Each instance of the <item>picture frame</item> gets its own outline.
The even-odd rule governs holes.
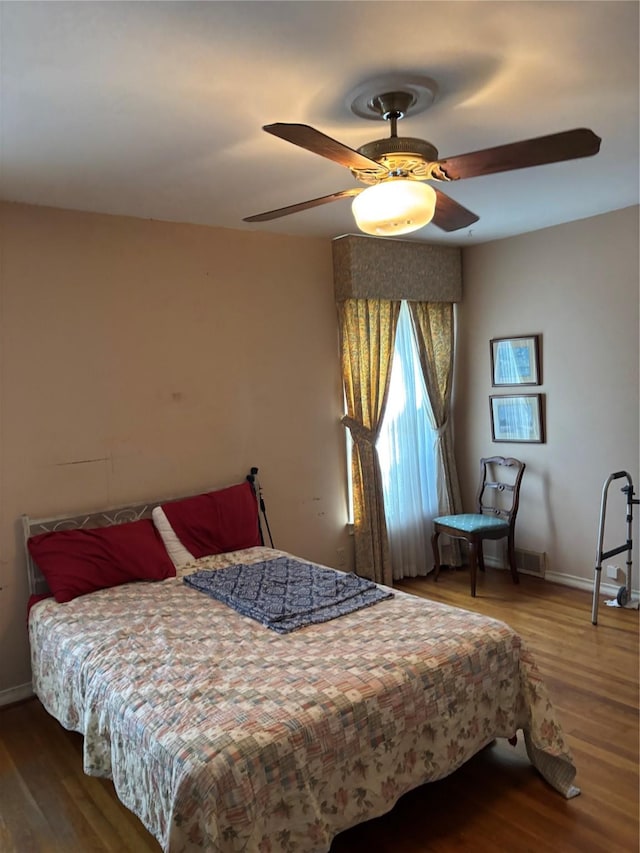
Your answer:
[[[492,442],[512,442],[545,443],[543,408],[543,394],[515,394],[513,395],[490,395],[490,409]]]
[[[523,385],[541,385],[540,354],[540,335],[534,334],[503,338],[493,338],[490,342],[492,387]]]

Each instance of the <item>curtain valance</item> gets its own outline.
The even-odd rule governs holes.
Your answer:
[[[332,241],[335,298],[338,303],[348,299],[405,300],[419,302],[457,302],[462,300],[461,249],[454,247],[356,235],[345,235]]]

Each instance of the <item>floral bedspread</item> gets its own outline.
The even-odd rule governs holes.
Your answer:
[[[230,555],[203,558],[180,570],[176,578],[154,583],[129,584],[96,592],[61,605],[49,599],[32,607],[29,624],[35,692],[47,710],[67,728],[84,734],[84,769],[89,775],[112,777],[118,796],[170,853],[204,850],[214,853],[313,853],[328,850],[334,836],[345,828],[388,811],[405,791],[449,774],[496,737],[509,737],[522,728],[530,759],[550,784],[567,797],[575,795],[573,763],[535,663],[517,634],[502,622],[396,591],[394,596],[369,608],[281,636],[181,582],[184,573],[287,555],[267,548],[253,548]]]

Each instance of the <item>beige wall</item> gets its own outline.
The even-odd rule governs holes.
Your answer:
[[[639,318],[638,207],[633,208],[463,250],[463,300],[459,307],[459,345],[455,392],[456,453],[466,507],[472,508],[481,456],[496,454],[520,456],[527,464],[516,533],[517,546],[547,553],[548,578],[590,587],[594,572],[602,487],[610,472],[627,469],[639,491]],[[509,390],[491,388],[489,339],[530,333],[542,334],[542,384],[538,390],[546,396],[546,444],[491,443],[488,395]],[[605,550],[622,544],[627,540],[621,481],[609,489]],[[636,511],[634,562],[635,584],[637,588],[640,557]],[[608,561],[624,566],[624,553]]]
[[[337,337],[330,241],[288,237],[89,214],[18,205],[1,207],[0,356],[0,645],[0,701],[30,679],[25,618],[27,589],[18,521],[20,515],[44,516],[220,486],[241,480],[253,464],[258,467],[276,546],[336,566],[338,548],[347,548],[344,445]]]
[[[19,205],[0,206],[0,644],[0,703],[15,698],[30,677],[25,617],[27,591],[18,519],[22,512],[37,516],[87,509],[218,486],[241,480],[251,465],[258,465],[276,546],[327,564],[339,565],[338,549],[345,549],[348,562],[344,441],[330,242],[88,214]],[[527,462],[517,534],[518,546],[548,553],[549,577],[588,586],[592,580],[602,482],[611,471],[625,467],[639,485],[638,320],[638,208],[463,250],[464,296],[459,308],[459,346],[455,393],[456,450],[466,505],[472,506],[479,456],[495,453],[519,455]],[[542,445],[491,444],[488,412],[490,337],[542,333],[543,391],[547,400],[547,443]],[[618,523],[618,542],[626,535]],[[636,545],[636,579],[640,564]]]

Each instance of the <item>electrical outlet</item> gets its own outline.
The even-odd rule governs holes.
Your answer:
[[[611,579],[618,579],[618,574],[620,567],[616,565],[607,565],[606,568],[607,573],[607,577]]]

